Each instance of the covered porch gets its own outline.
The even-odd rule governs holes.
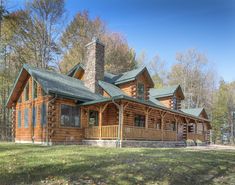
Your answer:
[[[125,100],[117,100],[115,101],[111,101],[100,103],[82,106],[82,112],[83,116],[82,124],[85,131],[85,139],[100,140],[132,140],[155,141],[183,141],[189,139],[194,140],[199,140],[205,143],[208,139],[207,132],[209,128],[206,120],[195,117],[182,113],[178,111],[169,110],[163,107],[153,106],[147,105],[137,101]],[[94,124],[90,124],[90,118],[89,118],[91,111],[95,111],[97,115],[96,118],[97,122]]]

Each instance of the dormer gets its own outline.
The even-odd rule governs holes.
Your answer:
[[[184,95],[180,85],[176,85],[174,86],[170,86],[162,88],[156,89],[154,88],[150,89],[150,94],[151,98],[153,98],[159,101],[165,106],[168,108],[176,110],[180,110],[181,108],[181,101],[184,100]]]
[[[194,116],[200,117],[201,118],[208,119],[209,118],[207,114],[207,113],[204,108],[193,108],[189,109],[181,109],[182,112],[193,115]]]
[[[112,84],[119,88],[122,92],[131,97],[140,99],[141,100],[148,100],[149,98],[149,89],[155,86],[150,75],[146,67],[142,67],[142,68],[135,69],[121,74],[119,75],[114,75],[109,73],[105,73],[104,81],[108,83]]]

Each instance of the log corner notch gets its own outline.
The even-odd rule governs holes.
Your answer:
[[[47,127],[46,131],[47,129],[46,139],[47,145],[51,144],[52,140],[52,138],[55,132],[54,129],[56,125],[56,96],[53,98],[49,101],[48,101],[47,118]]]
[[[15,138],[16,124],[16,104],[15,102],[12,106],[12,140],[14,143]]]

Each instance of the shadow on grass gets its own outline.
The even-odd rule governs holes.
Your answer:
[[[39,165],[27,167],[27,164],[12,172],[5,171],[5,173],[0,173],[0,184],[5,184],[36,183],[46,179],[50,182],[50,178],[59,177],[72,184],[76,182],[81,182],[81,180],[91,180],[86,182],[106,184],[152,184],[157,183],[178,184],[212,184],[214,179],[222,176],[226,176],[229,173],[234,173],[235,158],[235,154],[231,152],[201,151],[187,151],[183,149],[123,149],[119,150],[115,149],[89,148],[75,146],[73,147],[56,147],[57,150],[62,153],[66,150],[71,150],[71,152],[67,152],[65,158],[61,157],[56,163],[50,164],[49,157],[58,159],[59,156],[54,155],[52,146],[50,151],[46,151],[43,149],[34,156],[35,159],[43,161]],[[41,157],[45,152],[49,152],[48,156]],[[27,160],[22,162],[27,163]]]

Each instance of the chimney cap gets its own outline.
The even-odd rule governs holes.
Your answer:
[[[85,45],[85,47],[87,47],[92,44],[95,43],[99,44],[103,46],[106,46],[101,42],[100,42],[99,38],[98,38],[94,36],[95,37],[93,37],[91,42]]]

